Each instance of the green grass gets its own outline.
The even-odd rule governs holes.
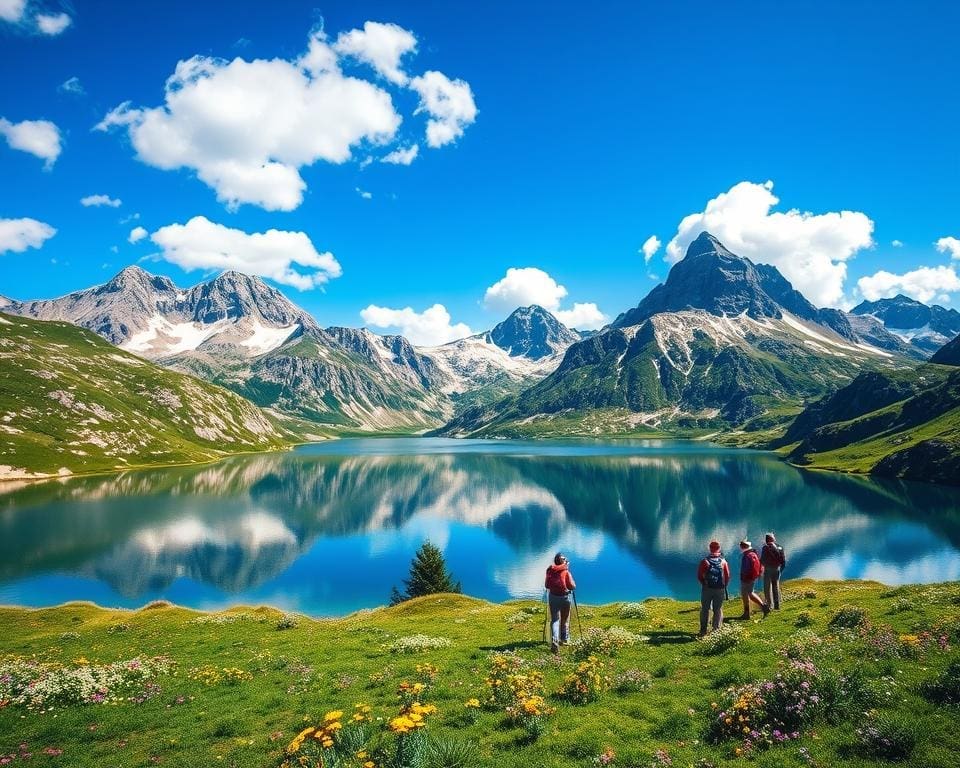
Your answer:
[[[27,472],[51,474],[99,472],[153,465],[167,465],[211,461],[227,454],[279,449],[293,442],[296,437],[248,401],[220,387],[161,367],[114,347],[91,332],[66,323],[40,321],[0,314],[0,452],[2,465]]]
[[[914,633],[943,622],[956,645],[960,607],[960,583],[888,589],[877,583],[786,581],[784,610],[744,625],[745,637],[736,647],[713,655],[702,651],[693,634],[697,628],[697,605],[663,599],[645,601],[644,618],[622,618],[618,605],[579,608],[584,628],[622,626],[642,639],[604,660],[618,671],[639,670],[651,675],[645,689],[627,693],[607,692],[590,704],[575,706],[550,695],[576,664],[568,647],[557,659],[542,645],[543,616],[536,603],[513,602],[496,605],[462,596],[440,595],[334,620],[301,619],[292,629],[277,630],[280,613],[270,608],[233,608],[242,618],[232,623],[196,623],[199,613],[167,605],[128,613],[80,603],[39,610],[0,608],[0,653],[71,666],[87,661],[97,664],[163,654],[175,661],[174,669],[155,678],[161,692],[142,703],[68,705],[41,712],[16,705],[0,706],[0,755],[15,753],[23,741],[34,754],[33,764],[82,766],[167,764],[181,766],[276,766],[284,747],[299,730],[335,708],[350,713],[357,702],[372,705],[374,717],[388,719],[398,712],[397,686],[417,679],[416,664],[433,663],[439,672],[421,700],[438,706],[427,728],[429,736],[476,742],[480,766],[590,766],[607,746],[617,753],[614,765],[649,766],[657,749],[666,750],[675,766],[692,766],[703,758],[718,766],[860,766],[885,764],[857,750],[855,729],[867,716],[857,713],[813,725],[800,739],[747,758],[734,757],[734,743],[706,744],[703,734],[726,687],[771,677],[783,659],[780,650],[798,638],[800,614],[809,614],[806,632],[828,639],[817,651],[817,664],[862,673],[881,698],[870,706],[910,727],[920,740],[907,766],[955,767],[960,748],[959,711],[932,705],[919,694],[920,685],[958,658],[957,650],[935,650],[910,658],[883,658],[854,636],[840,638],[828,623],[842,606],[860,606],[875,625],[890,624],[895,633]],[[492,653],[516,652],[532,670],[543,672],[549,705],[556,708],[539,740],[532,740],[499,711],[482,710],[474,723],[463,706],[469,697],[486,698],[485,680]],[[399,638],[418,634],[446,638],[452,646],[400,656],[389,649]],[[204,666],[238,668],[244,680],[206,685],[191,671]],[[64,750],[60,757],[39,754],[47,747]],[[800,748],[808,750],[812,764],[801,757]]]

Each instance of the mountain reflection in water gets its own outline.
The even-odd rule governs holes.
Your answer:
[[[143,471],[30,485],[0,494],[0,602],[37,606],[85,598],[107,605],[136,606],[161,597],[184,605],[211,608],[237,603],[268,603],[317,615],[339,614],[384,603],[392,585],[404,578],[413,552],[425,537],[443,548],[466,593],[490,599],[540,596],[544,566],[559,548],[571,556],[583,601],[595,603],[663,595],[691,598],[698,592],[693,569],[708,540],[718,538],[729,553],[744,535],[756,541],[773,529],[789,555],[786,577],[869,578],[892,584],[960,578],[960,493],[958,489],[800,471],[767,454],[727,450],[701,444],[658,441],[519,443],[410,439],[400,440],[343,440],[294,452],[235,458],[202,467]]]

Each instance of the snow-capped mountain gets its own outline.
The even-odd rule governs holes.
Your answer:
[[[243,358],[265,354],[306,329],[316,329],[316,323],[275,289],[258,278],[229,271],[187,290],[178,289],[169,278],[153,275],[136,266],[129,266],[103,285],[72,293],[57,299],[11,303],[7,311],[38,319],[67,321],[93,331],[120,347],[151,359],[163,359],[194,350],[228,347]]]
[[[754,421],[753,429],[781,415],[786,407],[799,408],[803,402],[831,390],[863,370],[906,363],[902,342],[881,331],[879,338],[894,350],[883,349],[860,334],[842,313],[814,308],[772,267],[759,266],[733,254],[706,232],[690,245],[686,257],[673,267],[666,282],[600,333],[570,346],[557,370],[510,401],[468,409],[445,428],[446,434],[506,434],[629,431],[670,426],[727,429]]]
[[[852,310],[853,315],[873,318],[882,324],[891,333],[929,354],[935,352],[941,347],[960,333],[960,312],[937,305],[930,306],[900,294],[890,299],[883,299],[873,302],[864,301]]]
[[[457,400],[458,409],[472,402],[493,400],[506,394],[515,393],[544,377],[556,369],[569,346],[580,339],[580,334],[564,326],[548,311],[536,305],[517,309],[506,319],[491,330],[439,346],[418,349],[423,355],[433,360],[443,377],[442,390]]]

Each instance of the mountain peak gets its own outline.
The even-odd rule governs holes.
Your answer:
[[[765,267],[762,271],[748,259],[732,253],[716,237],[703,231],[688,247],[685,257],[673,266],[665,283],[658,286],[634,309],[622,314],[613,324],[614,328],[637,325],[657,313],[700,309],[715,315],[737,316],[745,312],[752,317],[782,317],[781,307],[765,288],[768,284],[782,295],[793,289],[774,267]]]
[[[492,342],[514,357],[524,357],[536,360],[556,354],[580,339],[579,335],[565,326],[551,313],[542,307],[536,304],[515,309],[510,316],[493,328],[490,334]]]
[[[102,286],[102,290],[113,292],[142,288],[148,291],[154,291],[165,292],[176,291],[176,287],[169,278],[149,273],[135,263],[124,268],[109,281]]]

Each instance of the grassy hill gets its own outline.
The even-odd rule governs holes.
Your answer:
[[[122,469],[137,466],[209,461],[229,453],[270,450],[289,444],[294,437],[250,402],[220,387],[157,366],[137,356],[121,351],[91,332],[66,323],[47,322],[0,314],[0,477],[52,475]]]
[[[72,603],[52,610],[0,609],[0,757],[31,752],[33,765],[317,766],[309,756],[329,737],[324,766],[845,766],[887,765],[886,757],[902,757],[902,765],[954,767],[960,750],[957,707],[942,702],[960,694],[960,583],[889,589],[872,582],[786,582],[784,609],[698,642],[696,604],[669,600],[580,608],[584,641],[552,656],[542,643],[542,605],[522,601],[496,605],[461,596],[439,595],[333,620],[311,620],[266,608],[201,613],[157,603],[134,613]]]
[[[815,468],[859,472],[954,484],[960,483],[960,368],[927,364],[915,370],[863,374],[833,395],[813,404],[798,417],[780,441],[789,452],[790,461]]]

